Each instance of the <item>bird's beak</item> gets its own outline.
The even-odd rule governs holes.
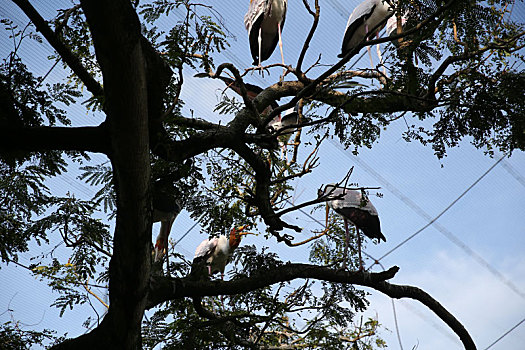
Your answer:
[[[242,226],[237,227],[236,231],[239,236],[246,235],[250,235],[248,234],[255,235],[257,234],[249,232],[244,232],[242,231],[252,226],[251,224],[247,224]]]
[[[255,233],[247,232],[239,232],[238,234],[242,236],[243,235],[255,235]]]

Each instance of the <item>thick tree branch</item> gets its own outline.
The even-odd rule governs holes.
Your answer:
[[[399,299],[404,298],[408,298],[416,300],[427,306],[431,310],[457,334],[466,349],[476,349],[474,342],[470,335],[463,325],[447,310],[436,300],[430,295],[424,291],[416,287],[404,285],[396,285],[383,281],[381,281],[368,286],[390,296],[388,297]]]
[[[86,86],[89,91],[95,96],[102,96],[104,92],[101,86],[86,69],[82,64],[78,57],[63,43],[42,17],[30,3],[28,0],[12,0],[22,10],[35,26],[37,30],[41,32],[48,42],[54,48],[64,61]]]
[[[138,349],[142,347],[141,336],[141,324],[146,300],[151,264],[151,200],[149,196],[150,173],[148,113],[149,102],[147,73],[151,71],[146,66],[149,62],[141,33],[140,22],[129,0],[82,0],[81,3],[93,37],[96,55],[102,71],[105,90],[105,110],[108,116],[109,141],[111,145],[111,157],[117,201],[117,210],[113,252],[109,267],[109,287],[110,307],[102,323],[91,332],[74,340],[60,344],[57,348],[98,348],[115,348]]]
[[[416,287],[392,284],[385,281],[394,277],[400,268],[395,266],[383,272],[373,273],[354,271],[342,271],[320,266],[304,264],[293,264],[289,263],[275,268],[256,272],[252,276],[231,281],[190,281],[186,279],[176,279],[164,277],[159,277],[152,281],[147,307],[150,308],[162,302],[177,298],[225,295],[232,295],[245,293],[281,282],[291,281],[297,279],[314,279],[331,282],[359,285],[372,288],[394,298],[407,298],[417,300],[429,308],[457,334],[466,349],[471,350],[477,349],[474,342],[462,324],[437,301],[424,291]]]
[[[110,149],[107,129],[105,123],[95,127],[46,127],[22,128],[5,127],[0,130],[0,149],[5,150],[14,150],[35,151],[50,150],[98,152],[108,154],[110,153]]]
[[[285,223],[275,213],[271,205],[269,187],[270,189],[271,174],[269,164],[258,156],[248,147],[243,143],[238,143],[233,145],[232,149],[250,164],[250,165],[255,171],[255,177],[256,183],[255,196],[253,200],[257,207],[260,214],[269,228],[270,232],[276,236],[279,241],[286,240],[275,232],[280,231],[284,228],[290,228],[298,232],[302,231],[299,227]]]
[[[160,303],[173,299],[197,296],[210,296],[242,294],[281,282],[291,281],[297,279],[316,279],[330,282],[354,284],[365,286],[370,286],[394,277],[400,268],[395,266],[386,271],[375,273],[352,271],[337,270],[322,266],[296,263],[289,263],[271,269],[258,271],[251,276],[230,281],[194,281],[184,278],[155,277],[152,282],[148,300],[147,308],[151,308]]]

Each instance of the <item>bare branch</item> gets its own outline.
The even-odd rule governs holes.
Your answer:
[[[93,77],[82,64],[78,57],[60,40],[55,32],[49,27],[47,23],[31,4],[26,0],[12,0],[28,17],[47,40],[49,43],[57,52],[79,78],[86,86],[89,91],[95,96],[102,96],[104,92],[102,87]]]
[[[306,0],[303,0],[303,3],[308,11],[313,17],[313,21],[312,26],[304,43],[296,65],[296,71],[301,73],[301,66],[309,46],[319,22],[320,6],[319,8],[318,0],[315,0],[315,13],[311,10]]]

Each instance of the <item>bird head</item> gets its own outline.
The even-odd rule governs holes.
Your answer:
[[[318,198],[331,194],[336,188],[336,184],[330,183],[331,184],[324,185],[324,189],[323,186],[323,185],[319,188],[317,192]]]
[[[230,233],[229,242],[230,246],[233,248],[237,248],[239,245],[244,235],[252,234],[254,233],[248,232],[243,231],[249,227],[251,226],[249,225],[242,225],[244,226],[237,227],[232,229]]]

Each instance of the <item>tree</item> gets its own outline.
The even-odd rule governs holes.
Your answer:
[[[468,350],[476,348],[469,334],[459,321],[427,293],[416,287],[387,283],[398,271],[397,266],[380,273],[337,270],[342,248],[341,227],[335,218],[312,246],[311,264],[284,263],[273,253],[246,247],[237,251],[236,260],[242,267],[230,281],[198,280],[188,277],[189,263],[174,253],[166,273],[151,261],[152,201],[155,184],[163,183],[194,217],[204,216],[208,232],[227,232],[233,225],[262,223],[267,238],[291,246],[299,244],[294,236],[301,228],[282,219],[284,214],[327,200],[321,197],[293,207],[285,202],[295,180],[312,172],[317,163],[317,151],[326,137],[335,135],[346,148],[371,147],[382,129],[397,119],[409,115],[414,122],[403,137],[431,145],[439,158],[464,138],[470,138],[476,146],[488,152],[521,150],[525,148],[524,73],[518,70],[524,38],[523,25],[505,19],[506,1],[400,1],[394,5],[398,23],[396,35],[364,41],[339,61],[321,57],[311,68],[302,68],[306,57],[320,54],[308,50],[320,19],[319,3],[302,2],[313,23],[297,62],[283,67],[287,74],[251,99],[239,67],[227,62],[217,65],[213,58],[229,45],[227,26],[211,6],[185,1],[82,1],[68,9],[59,9],[54,20],[46,21],[27,0],[13,0],[56,53],[53,58],[70,70],[69,78],[44,89],[42,77],[35,77],[17,51],[24,40],[39,37],[4,20],[16,44],[0,70],[2,202],[0,250],[3,262],[15,262],[19,253],[27,250],[29,240],[44,241],[56,230],[72,253],[67,265],[55,259],[30,266],[35,273],[51,280],[51,286],[62,293],[56,304],[63,308],[87,301],[88,279],[109,285],[109,310],[97,327],[85,335],[58,343],[55,348],[139,348],[161,339],[174,348],[186,347],[243,348],[343,347],[383,345],[375,334],[378,324],[372,319],[356,329],[347,326],[356,312],[367,307],[365,294],[355,286],[367,286],[394,298],[414,298],[428,307],[453,329]],[[242,101],[224,97],[216,109],[234,116],[230,123],[223,125],[183,114],[180,94],[185,85],[185,72],[192,69],[201,73],[195,79],[232,76]],[[102,186],[91,201],[49,194],[43,180],[66,171],[70,161],[85,163],[85,178],[91,185]],[[298,104],[300,129],[296,132],[292,159],[283,161],[276,153],[278,134],[265,127],[276,115]],[[361,48],[391,41],[397,43],[383,68],[352,71],[348,64]],[[84,87],[90,94],[87,108],[104,116],[104,122],[94,127],[71,127],[67,112],[58,106],[79,102]],[[173,11],[183,11],[185,19],[165,33],[156,27],[156,21]],[[316,309],[319,315],[310,319],[304,334],[294,329],[294,316]],[[89,152],[105,153],[110,163],[97,166],[89,163]],[[107,224],[92,215],[105,209],[116,228],[110,234]],[[301,145],[301,132],[315,132],[316,144]],[[145,311],[166,302],[150,319],[144,320]],[[201,299],[230,294],[229,304],[218,298]],[[402,26],[401,15],[410,13],[406,26]],[[293,97],[276,108],[276,100]],[[286,289],[287,282],[300,280]],[[6,334],[15,332],[8,324]]]

